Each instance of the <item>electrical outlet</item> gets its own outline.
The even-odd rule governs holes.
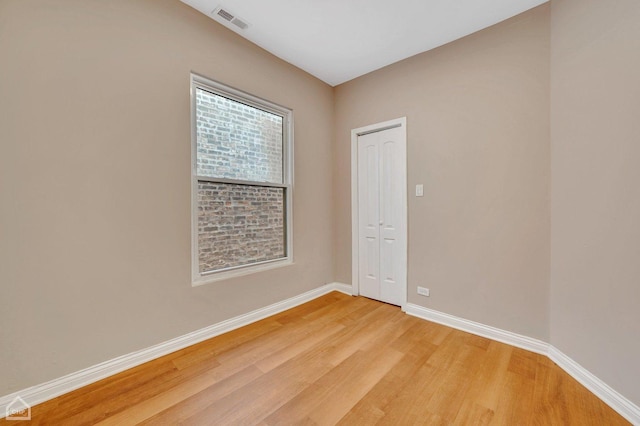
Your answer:
[[[430,296],[430,292],[428,288],[418,286],[420,287],[417,288],[417,292],[420,296],[421,295],[428,297]]]

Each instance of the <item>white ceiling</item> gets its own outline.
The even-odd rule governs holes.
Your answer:
[[[337,85],[387,65],[447,43],[497,23],[546,2],[545,0],[280,0],[181,0],[282,59],[306,71],[333,86]],[[211,13],[220,6],[250,25],[244,31]]]

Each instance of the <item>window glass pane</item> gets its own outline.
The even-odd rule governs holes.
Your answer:
[[[199,268],[201,273],[264,261],[286,257],[284,218],[285,214],[285,188],[265,187],[198,181],[198,230]]]
[[[196,93],[197,171],[198,176],[262,182],[283,183],[283,117],[197,88]]]

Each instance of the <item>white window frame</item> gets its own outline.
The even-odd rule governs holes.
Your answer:
[[[191,73],[190,83],[191,93],[191,194],[192,286],[196,286],[293,264],[293,114],[292,110],[207,78],[197,74]],[[285,244],[285,257],[276,259],[201,273],[199,269],[198,226],[198,180],[222,183],[283,188],[285,193],[284,220]],[[200,88],[233,100],[283,117],[283,159],[282,170],[283,180],[282,184],[204,177],[197,175],[197,139],[196,88]]]

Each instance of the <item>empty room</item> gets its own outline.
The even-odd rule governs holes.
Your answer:
[[[292,424],[345,425],[640,425],[640,3],[636,0],[426,0],[371,1],[222,0],[0,0],[0,424],[83,425],[288,425]]]

